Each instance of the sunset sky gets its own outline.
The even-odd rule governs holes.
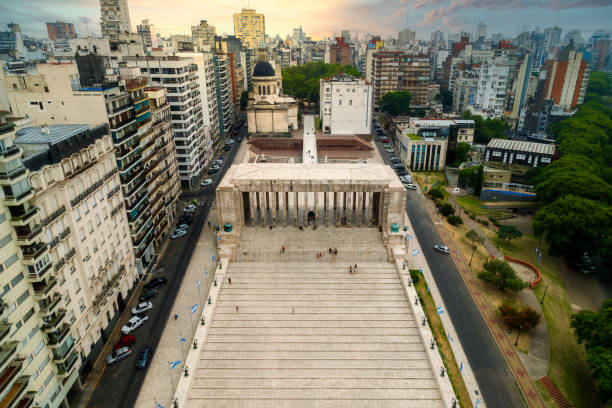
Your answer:
[[[266,33],[273,36],[279,34],[284,38],[293,28],[301,25],[307,34],[315,39],[331,36],[346,28],[360,35],[368,33],[386,36],[393,35],[407,26],[417,31],[417,38],[428,38],[431,31],[439,29],[447,33],[466,31],[474,32],[479,20],[488,25],[487,34],[498,32],[515,35],[518,29],[534,29],[538,26],[543,28],[558,23],[564,30],[581,29],[586,39],[596,29],[612,30],[612,0],[311,0],[305,1],[271,0],[250,1],[252,7],[254,3],[258,12],[264,13],[266,20]],[[190,26],[198,24],[201,18],[216,26],[219,34],[233,34],[233,24],[232,15],[248,4],[245,0],[129,0],[132,29],[144,18],[148,18],[162,34],[190,34]],[[20,23],[24,34],[42,37],[47,37],[45,22],[59,20],[74,23],[79,36],[83,36],[88,32],[99,34],[99,0],[1,0],[0,5],[0,30],[6,29],[6,22]]]

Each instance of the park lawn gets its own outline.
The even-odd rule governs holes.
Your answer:
[[[500,247],[502,253],[530,262],[539,268],[543,276],[542,282],[534,291],[539,300],[544,294],[545,288],[548,287],[543,304],[543,309],[549,333],[550,349],[550,359],[549,376],[573,405],[577,407],[597,407],[601,406],[597,396],[595,383],[592,378],[590,370],[586,361],[586,354],[583,346],[577,343],[573,330],[570,326],[570,320],[572,313],[569,299],[562,280],[557,271],[562,260],[558,258],[547,255],[547,245],[542,244],[532,235],[525,234],[521,239],[511,241],[510,247],[503,243]],[[537,263],[535,248],[544,249],[544,254],[540,263]]]
[[[426,313],[430,328],[434,334],[438,348],[443,360],[452,386],[459,401],[459,407],[472,407],[472,403],[457,364],[448,339],[438,314],[437,309],[431,295],[428,291],[423,275],[419,275],[419,282],[414,284],[416,290],[421,301],[421,305]]]
[[[444,172],[424,171],[413,171],[412,175],[421,188],[425,191],[425,187],[427,187],[427,191],[429,191],[433,184],[437,183],[436,186],[447,186],[449,185],[448,181]],[[445,195],[445,198],[447,198],[449,194],[443,189],[442,189]]]
[[[473,195],[466,195],[464,196],[457,196],[456,199],[457,203],[461,208],[461,209],[467,213],[474,213],[478,217],[482,219],[488,219],[489,215],[494,218],[497,218],[509,215],[508,212],[501,211],[482,208],[483,202],[477,197]],[[489,227],[494,227],[491,222]]]

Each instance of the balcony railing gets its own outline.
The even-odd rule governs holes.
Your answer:
[[[40,313],[43,315],[47,315],[51,313],[59,303],[60,302],[62,298],[60,294],[56,293],[49,299],[45,299],[39,302],[40,309]]]
[[[12,324],[8,323],[0,322],[0,342],[10,333],[11,325]]]
[[[27,247],[23,247],[22,250],[23,256],[25,260],[30,260],[35,259],[42,255],[45,251],[47,249],[47,245],[43,243],[38,243],[40,244],[31,245]]]
[[[74,207],[80,203],[83,200],[96,191],[96,189],[103,185],[103,180],[99,180],[94,183],[91,186],[81,193],[78,196],[71,200],[71,204],[73,208]]]
[[[111,210],[111,217],[118,213],[123,207],[123,203],[119,203],[116,207]]]
[[[5,191],[5,195],[4,199],[9,203],[7,204],[12,204],[20,201],[26,198],[32,194],[33,190],[30,188],[26,189],[28,190],[22,192],[18,194],[14,194],[13,192],[7,193]]]
[[[58,328],[57,326],[62,323],[66,314],[66,310],[61,308],[58,312],[44,319],[44,323],[40,330],[47,332],[55,332]]]
[[[122,186],[118,185],[111,189],[107,195],[107,199],[109,199],[121,189],[121,187]]]
[[[34,294],[37,296],[44,296],[48,294],[57,284],[57,280],[55,277],[51,277],[43,284],[36,285],[32,285],[34,289]]]
[[[49,215],[42,220],[41,219],[41,223],[44,227],[48,225],[60,216],[65,213],[66,209],[64,205],[63,205],[59,207],[59,208]]]
[[[60,344],[66,336],[70,331],[70,326],[68,323],[64,323],[55,331],[47,334],[47,345],[52,346]]]
[[[52,264],[53,263],[49,262],[46,264],[36,272],[30,272],[28,273],[28,277],[31,281],[33,280],[35,281],[44,279],[44,278],[46,274],[50,269]]]
[[[38,207],[33,206],[23,213],[19,214],[15,214],[11,212],[11,216],[10,221],[13,222],[24,222],[31,218],[33,216],[38,212]]]
[[[27,169],[24,167],[20,167],[7,172],[0,172],[0,180],[13,180],[26,173]]]
[[[29,228],[28,227],[26,231],[19,231],[16,229],[17,240],[19,245],[19,241],[26,243],[30,241],[42,233],[42,226],[40,225],[34,225],[31,229]]]
[[[118,170],[115,166],[114,168],[109,171],[109,172],[104,175],[104,180],[108,180],[110,178],[119,171]]]
[[[21,152],[19,148],[16,146],[11,146],[3,150],[0,151],[0,156],[4,159],[11,159],[13,155],[14,156],[17,155]]]
[[[57,364],[58,370],[58,375],[60,378],[64,378],[68,376],[71,372],[73,368],[78,360],[78,355],[74,352],[73,351],[63,363],[61,363]]]

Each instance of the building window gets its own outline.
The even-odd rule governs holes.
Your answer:
[[[15,253],[10,257],[9,257],[5,263],[5,266],[7,269],[18,260],[18,255],[19,254]]]
[[[10,233],[0,239],[0,248],[2,248],[12,240],[11,234]]]
[[[339,100],[338,102],[338,106],[339,104],[341,107],[342,103],[342,100]]]
[[[22,293],[23,294],[19,296],[17,300],[17,304],[20,305],[29,297],[29,293],[28,290],[26,290]]]

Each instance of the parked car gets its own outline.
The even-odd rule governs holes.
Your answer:
[[[133,336],[128,334],[124,334],[120,339],[114,346],[113,349],[116,350],[120,349],[124,347],[128,347],[136,343],[136,338]]]
[[[386,148],[386,150],[385,148],[386,152],[390,153],[394,152],[393,148]]]
[[[186,235],[187,233],[187,231],[185,230],[178,230],[180,231],[175,231],[170,237],[170,239],[178,239]]]
[[[405,183],[404,186],[407,190],[417,190],[417,188],[414,184],[410,183]]]
[[[200,184],[203,188],[204,187],[211,185],[213,182],[213,180],[211,179],[206,179]]]
[[[403,169],[405,168],[403,164],[401,163],[395,163],[390,165],[395,169]]]
[[[194,204],[191,204],[187,205],[184,209],[184,211],[195,211],[197,208],[198,207]]]
[[[122,328],[122,333],[125,334],[130,334],[136,329],[141,326],[148,320],[148,316],[144,315],[140,315],[138,316],[133,316]]]
[[[127,347],[122,347],[121,349],[115,350],[109,355],[108,355],[106,359],[106,363],[107,365],[111,365],[128,357],[132,354],[132,351]]]
[[[223,151],[227,151],[226,152],[230,150],[231,150],[231,145],[225,145],[223,149]],[[210,172],[209,170],[209,174],[211,174]]]
[[[193,218],[191,217],[182,217],[177,221],[181,224],[185,224],[189,225],[193,223]]]
[[[220,170],[216,169],[210,168],[212,169],[209,169],[207,173],[208,175],[212,175],[218,172]]]
[[[438,245],[434,245],[434,249],[438,251],[439,252],[446,254],[450,254],[450,251],[448,247],[442,244],[436,244]]]
[[[139,304],[136,307],[132,308],[132,314],[137,315],[145,312],[152,309],[154,305],[150,302],[144,302]]]
[[[157,277],[152,279],[148,282],[148,283],[144,285],[144,289],[147,290],[156,289],[158,288],[166,285],[168,281],[165,277]]]
[[[187,230],[189,228],[187,224],[181,223],[182,224],[177,224],[176,226],[176,230],[174,231],[183,230]]]
[[[388,138],[384,137],[386,138],[382,138],[380,141],[385,144],[388,144],[389,142]]]
[[[399,157],[394,154],[393,154],[389,156],[391,160],[392,159],[398,159],[399,161]]]
[[[396,157],[390,157],[390,162],[395,164],[396,163],[401,163],[401,159],[400,159]]]
[[[395,170],[397,175],[400,176],[408,175],[409,174],[406,170],[402,169],[393,169]]]
[[[142,302],[147,301],[153,298],[158,295],[159,292],[155,289],[151,289],[142,293],[140,297],[139,296],[139,301]]]
[[[142,348],[137,357],[135,367],[138,369],[144,369],[150,360],[152,355],[152,347],[148,345]]]
[[[234,143],[234,140],[232,138],[228,139],[225,143],[226,145],[230,145]]]
[[[210,168],[212,169],[219,170],[220,168],[220,166],[216,164],[215,164]]]

